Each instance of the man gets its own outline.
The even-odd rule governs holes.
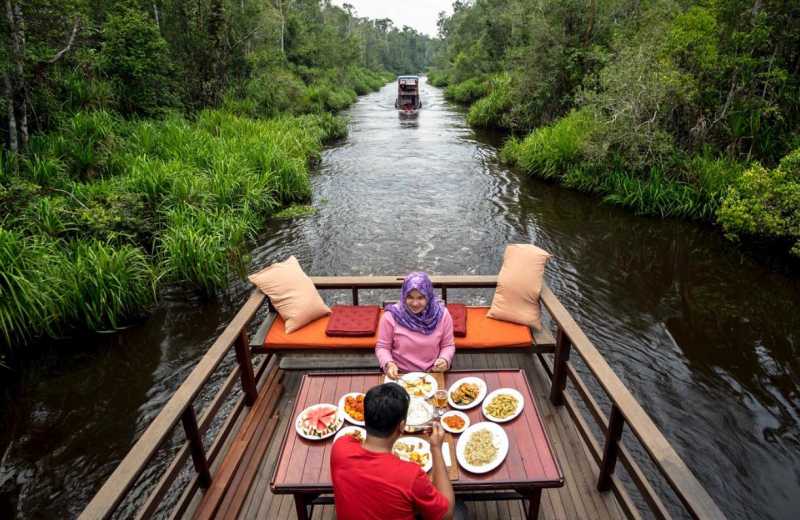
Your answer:
[[[372,388],[367,392],[364,403],[367,437],[363,443],[349,436],[343,436],[333,444],[331,458],[331,469],[337,517],[344,520],[414,520],[416,514],[426,520],[452,520],[455,498],[442,455],[443,430],[435,423],[429,439],[431,447],[432,463],[431,480],[416,463],[402,461],[391,453],[392,446],[403,433],[410,400],[406,390],[394,383],[386,383]]]

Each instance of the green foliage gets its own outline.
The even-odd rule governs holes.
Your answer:
[[[468,105],[487,95],[490,89],[489,82],[478,78],[470,78],[460,83],[448,85],[444,93],[446,98],[455,102]]]
[[[110,14],[102,28],[103,44],[99,59],[99,68],[113,83],[115,95],[122,113],[126,115],[158,115],[164,107],[175,106],[177,101],[172,84],[172,66],[169,60],[169,49],[156,24],[146,15],[137,9],[125,8],[118,13]]]
[[[506,74],[502,74],[492,78],[489,83],[488,95],[480,99],[472,105],[467,116],[467,122],[471,125],[477,127],[496,127],[507,128],[511,126],[505,117],[512,103],[510,88],[510,76]]]
[[[770,169],[755,165],[742,174],[733,184],[717,213],[718,220],[730,238],[737,239],[746,236],[758,235],[789,244],[792,254],[800,257],[800,149],[796,149],[781,160],[777,168]]]
[[[139,314],[143,308],[155,301],[156,295],[155,288],[156,280],[153,269],[143,251],[135,247],[127,245],[113,247],[99,242],[78,240],[63,262],[66,274],[63,285],[64,308],[60,310],[68,321],[81,323],[92,330],[100,330],[106,328],[117,328],[123,320]]]
[[[292,219],[310,216],[316,213],[316,209],[310,205],[293,205],[276,212],[273,216],[273,218],[280,219]]]
[[[581,149],[588,135],[597,127],[593,114],[587,110],[582,111],[574,111],[554,124],[537,129],[521,141],[514,139],[507,141],[501,152],[501,156],[505,161],[516,165],[525,172],[543,178],[550,178],[562,176],[575,166],[582,161]]]

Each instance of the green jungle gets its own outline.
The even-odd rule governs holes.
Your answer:
[[[146,314],[167,285],[210,297],[246,271],[248,246],[268,219],[310,214],[310,173],[324,145],[345,135],[348,127],[337,112],[401,74],[427,72],[431,84],[445,88],[446,98],[467,107],[470,126],[503,130],[508,135],[500,158],[527,174],[551,180],[645,215],[694,219],[716,225],[729,239],[788,257],[800,257],[800,4],[774,0],[607,0],[456,0],[452,14],[440,14],[437,39],[391,22],[358,17],[351,5],[312,0],[6,0],[0,61],[3,73],[0,181],[0,357],[44,335],[55,337],[75,331],[115,329]]]
[[[400,73],[422,73],[432,53],[431,39],[408,27],[396,28],[390,20],[358,18],[351,7],[310,0],[160,0],[156,1],[42,0],[8,0],[2,21],[4,40],[0,54],[4,82],[2,139],[5,143],[0,164],[0,355],[9,355],[44,334],[55,337],[75,331],[115,329],[146,314],[165,286],[178,286],[194,294],[211,295],[228,284],[233,275],[245,274],[248,245],[269,217],[308,213],[302,203],[310,198],[309,174],[325,143],[346,135],[346,122],[335,113],[353,103],[358,96],[380,88]]]
[[[477,0],[454,2],[454,14],[438,18],[441,45],[430,68],[429,82],[445,88],[448,99],[469,106],[468,122],[475,127],[501,128],[514,134],[503,146],[501,159],[528,174],[558,182],[567,187],[598,194],[604,201],[629,207],[639,214],[703,220],[717,225],[728,238],[761,247],[773,254],[800,257],[800,3],[770,0],[653,0]]]

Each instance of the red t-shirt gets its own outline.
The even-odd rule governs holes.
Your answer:
[[[372,452],[364,449],[360,442],[349,436],[343,436],[334,443],[331,455],[331,470],[337,518],[345,520],[413,520],[415,512],[425,519],[440,520],[449,509],[448,499],[435,488],[428,477],[416,463],[402,461],[392,454]]]

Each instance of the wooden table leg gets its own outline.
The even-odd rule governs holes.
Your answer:
[[[527,504],[526,517],[529,520],[537,520],[540,506],[542,488],[532,488],[534,489],[517,490],[526,497]]]
[[[311,514],[310,507],[312,502],[316,497],[316,495],[311,495],[303,493],[294,493],[294,498],[296,513],[298,520],[310,520]]]

